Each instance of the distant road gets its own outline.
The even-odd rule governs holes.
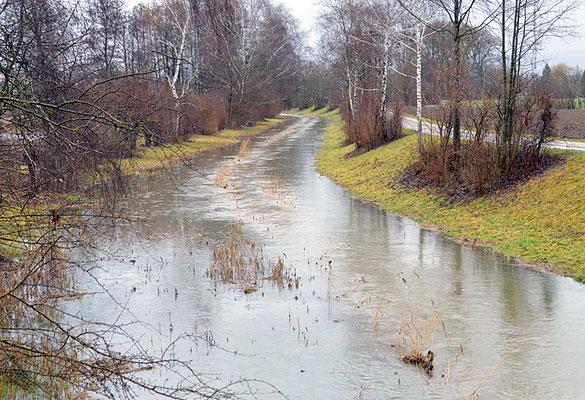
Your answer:
[[[576,151],[581,151],[585,152],[585,142],[579,142],[567,140],[556,140],[545,143],[544,147],[552,149],[556,149]],[[438,135],[438,127],[434,123],[423,121],[423,133],[427,134]],[[403,127],[417,131],[417,122],[416,118],[408,117],[403,117]],[[463,131],[462,135],[463,139],[471,139],[474,132]],[[492,142],[495,141],[494,135],[489,135],[487,140]]]

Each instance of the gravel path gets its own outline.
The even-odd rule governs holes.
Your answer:
[[[579,142],[567,140],[555,140],[547,143],[543,146],[547,148],[556,149],[578,151],[585,151],[585,142]],[[436,125],[430,122],[423,121],[423,133],[428,134],[438,135],[438,129]],[[416,131],[417,127],[417,119],[410,117],[403,117],[403,126]],[[462,139],[471,139],[473,132],[462,131]],[[494,135],[489,135],[492,137],[487,139],[494,142]]]

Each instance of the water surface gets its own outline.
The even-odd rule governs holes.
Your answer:
[[[282,128],[254,138],[251,152],[240,160],[237,147],[204,153],[189,165],[143,177],[128,205],[131,214],[144,219],[132,225],[136,232],[102,245],[117,256],[102,257],[95,278],[132,312],[123,315],[144,322],[127,328],[146,347],[156,352],[182,333],[211,337],[217,346],[185,340],[174,345],[176,357],[187,360],[217,386],[243,378],[266,380],[292,399],[464,398],[504,359],[478,392],[480,398],[496,399],[521,398],[582,398],[585,391],[585,288],[569,279],[541,274],[514,265],[488,251],[464,247],[405,218],[391,215],[353,197],[314,170],[314,157],[320,148],[325,119],[304,118],[286,123]],[[242,235],[263,247],[266,259],[283,258],[300,276],[300,289],[287,289],[266,280],[256,293],[244,294],[240,285],[211,282],[206,273],[210,260],[210,248],[226,239],[226,226],[242,220]],[[421,326],[442,303],[439,325],[426,347],[436,353],[435,370],[431,376],[397,358],[396,337],[404,320]],[[77,304],[85,315],[99,319],[115,317],[121,308],[92,279],[87,279],[86,290],[98,292]],[[213,178],[224,162],[234,171],[227,190],[214,185]],[[265,188],[278,175],[286,201]]]

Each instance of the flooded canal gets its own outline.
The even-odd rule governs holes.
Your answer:
[[[280,130],[253,138],[249,153],[239,156],[237,147],[200,154],[191,167],[183,166],[142,178],[127,207],[131,215],[142,218],[133,224],[134,233],[123,234],[117,241],[100,244],[105,250],[92,277],[80,279],[82,289],[95,293],[72,305],[83,315],[100,320],[118,318],[123,304],[128,308],[119,321],[141,320],[125,329],[146,348],[156,353],[183,334],[194,334],[208,341],[179,340],[171,349],[176,358],[187,361],[210,384],[218,387],[244,379],[252,379],[249,385],[260,393],[273,391],[267,382],[291,399],[377,399],[466,398],[479,384],[478,398],[582,399],[585,387],[585,287],[569,279],[545,275],[517,267],[486,250],[464,247],[405,218],[393,216],[353,197],[314,170],[314,158],[319,149],[327,122],[317,118],[299,118],[285,124]],[[212,249],[226,241],[226,228],[241,220],[241,236],[262,248],[264,260],[281,260],[299,276],[299,288],[261,279],[252,293],[245,293],[242,284],[215,282],[208,277]],[[400,329],[407,324],[422,331],[431,326],[424,349],[436,354],[431,376],[398,358],[404,348],[397,347],[417,332]],[[213,180],[223,164],[228,189],[218,186]],[[154,371],[151,377],[165,381],[164,373]]]

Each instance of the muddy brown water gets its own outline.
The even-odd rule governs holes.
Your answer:
[[[266,381],[291,399],[317,399],[464,398],[500,363],[478,392],[479,398],[577,399],[585,397],[585,286],[566,278],[541,274],[518,266],[486,250],[464,247],[405,218],[393,216],[368,203],[352,198],[346,191],[315,171],[314,162],[327,121],[316,118],[303,118],[286,123],[278,130],[253,138],[252,151],[238,162],[237,147],[203,153],[190,165],[145,176],[127,205],[131,214],[141,218],[130,231],[100,244],[105,250],[91,277],[80,278],[82,289],[96,293],[72,305],[83,315],[100,320],[118,318],[123,303],[128,306],[120,321],[141,320],[125,329],[155,355],[181,334],[196,334],[209,340],[181,340],[171,348],[174,356],[189,363],[209,385],[222,386],[246,378],[258,393],[272,392]],[[266,260],[282,257],[287,265],[296,268],[301,288],[282,288],[275,282],[263,281],[259,290],[246,295],[239,285],[213,282],[206,276],[212,246],[226,240],[225,226],[242,220],[242,234],[263,248]],[[439,324],[425,347],[436,354],[434,372],[430,376],[397,358],[398,349],[393,346],[402,323],[408,319],[421,326],[443,302]],[[215,186],[213,178],[224,161],[233,165],[228,190]],[[278,173],[285,200],[266,189],[267,183]],[[156,371],[148,379],[165,381],[165,371]],[[234,391],[244,390],[243,385],[234,385]]]

